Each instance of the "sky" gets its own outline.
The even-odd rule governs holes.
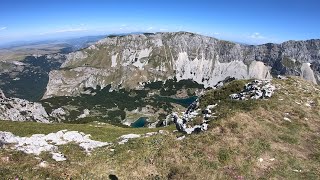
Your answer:
[[[320,0],[160,0],[41,0],[0,0],[0,44],[15,41],[26,41],[52,39],[71,37],[137,32],[164,32],[187,31],[232,41],[249,44],[259,44],[271,42],[278,43],[289,40],[320,39]]]

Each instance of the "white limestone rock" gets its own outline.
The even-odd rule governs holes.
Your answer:
[[[66,161],[67,160],[65,156],[64,155],[60,153],[56,153],[52,152],[51,155],[52,153],[52,159],[53,159],[58,162],[62,161]]]
[[[147,137],[148,137],[158,134],[158,132],[149,132],[144,135]]]
[[[138,134],[126,134],[128,135],[123,135],[119,138],[122,139],[129,139],[138,138],[142,136]]]
[[[251,78],[262,79],[270,79],[271,77],[268,67],[261,62],[257,61],[252,61],[249,67],[241,61],[233,61],[225,63],[223,62],[208,60],[204,59],[203,55],[201,60],[196,58],[194,60],[190,60],[187,52],[180,52],[178,58],[175,62],[176,76],[177,80],[188,79],[192,79],[200,84],[204,84],[206,88],[207,87],[212,87],[220,81],[224,80],[228,77],[233,77],[237,79],[247,79]]]
[[[303,63],[301,67],[301,77],[315,84],[317,84],[317,82],[313,71],[310,66],[312,64],[308,63]]]
[[[118,142],[118,144],[124,144],[128,142],[130,138],[131,139],[138,138],[142,136],[138,134],[125,134],[127,135],[123,135],[118,138],[122,141]]]
[[[188,134],[197,133],[203,131],[207,131],[209,126],[208,123],[210,120],[210,118],[215,118],[213,115],[212,109],[218,105],[216,104],[212,105],[208,105],[205,110],[202,111],[203,118],[202,123],[189,127],[188,128],[187,123],[191,121],[200,114],[198,113],[200,110],[201,109],[197,109],[199,105],[198,99],[194,102],[193,102],[183,114],[181,118],[180,118],[178,114],[174,112],[174,113],[171,114],[172,120],[175,123],[177,131],[182,132]]]
[[[41,103],[31,102],[23,99],[15,98],[6,98],[2,91],[0,89],[0,119],[4,120],[17,121],[33,121],[45,123],[50,123],[48,114],[47,113]]]
[[[132,65],[140,69],[141,70],[143,70],[144,66],[148,63],[148,59],[147,59],[149,56],[152,50],[152,48],[145,48],[147,49],[143,49],[138,52],[137,55],[138,56],[137,59],[134,59],[135,62],[132,63]]]
[[[49,166],[48,162],[44,161],[40,162],[38,166],[42,168],[47,168]]]
[[[238,100],[259,99],[264,99],[271,98],[272,94],[273,95],[275,88],[276,90],[275,86],[272,85],[270,80],[255,80],[245,85],[244,89],[242,92],[229,95],[231,99]]]
[[[111,59],[112,65],[111,63],[111,67],[116,67],[117,65],[117,61],[118,53],[114,55],[113,55]]]
[[[66,118],[65,116],[67,115],[66,111],[62,108],[56,108],[58,109],[54,109],[50,114],[50,118],[51,117],[59,121],[60,122],[61,120],[65,120]]]
[[[292,122],[291,119],[287,118],[289,117],[284,117],[283,119],[288,122]]]
[[[260,61],[252,61],[248,69],[248,77],[251,78],[262,80],[263,79],[272,79],[272,77],[270,73],[270,71],[268,67],[264,65],[264,63]]]
[[[185,136],[178,137],[177,140],[180,141],[184,139],[185,139],[186,136],[184,135]]]
[[[86,109],[84,109],[82,114],[77,117],[77,119],[85,118],[86,117],[90,114],[90,110]]]
[[[66,58],[67,58],[65,62],[61,65],[62,69],[64,67],[66,67],[70,64],[78,61],[79,60],[84,59],[88,57],[87,53],[82,51],[75,51],[77,52],[72,52],[67,55]]]
[[[130,139],[143,138],[149,137],[159,134],[166,135],[170,133],[164,130],[159,130],[159,132],[150,132],[143,134],[128,134],[120,136],[118,139],[119,140],[118,143],[119,144],[121,145],[127,143]]]
[[[89,153],[96,148],[110,145],[110,143],[97,141],[90,139],[90,135],[87,135],[81,132],[73,131],[62,130],[55,133],[51,133],[46,135],[42,134],[35,134],[30,137],[22,137],[16,136],[9,132],[4,132],[0,131],[0,141],[5,144],[14,144],[13,148],[20,151],[38,156],[43,152],[49,152],[52,154],[52,158],[57,161],[62,161],[66,160],[63,154],[58,150],[58,146],[72,142],[77,144],[88,153]]]

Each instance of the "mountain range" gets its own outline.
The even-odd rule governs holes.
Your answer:
[[[0,178],[9,179],[168,179],[320,179],[320,145],[319,136],[320,102],[319,89],[320,75],[320,40],[290,41],[281,44],[245,45],[187,32],[147,33],[111,35],[81,49],[50,54],[28,56],[20,61],[12,60],[0,61]]]
[[[289,41],[279,44],[245,45],[222,40],[187,32],[177,32],[171,33],[150,33],[123,35],[111,35],[86,48],[70,53],[66,55],[66,61],[61,65],[60,69],[51,71],[49,75],[49,81],[43,98],[47,98],[57,96],[75,96],[80,94],[88,87],[96,88],[98,86],[102,88],[110,84],[114,90],[122,87],[132,89],[140,89],[146,82],[162,81],[175,78],[179,81],[183,79],[190,79],[207,87],[212,87],[219,82],[229,77],[233,77],[237,79],[247,79],[251,78],[266,79],[280,75],[287,75],[300,76],[309,81],[316,83],[320,83],[320,40],[294,41]]]

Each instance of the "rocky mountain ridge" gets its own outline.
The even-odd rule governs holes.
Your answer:
[[[83,50],[71,53],[67,55],[67,59],[62,65],[60,70],[51,71],[49,75],[49,82],[47,86],[47,90],[43,98],[55,96],[75,95],[79,95],[85,87],[94,87],[99,86],[103,88],[111,83],[113,89],[120,86],[128,88],[137,88],[142,87],[145,82],[160,80],[164,81],[174,77],[178,80],[185,79],[191,79],[210,88],[220,81],[228,77],[234,77],[238,79],[246,79],[250,78],[261,79],[269,79],[273,75],[289,75],[300,76],[314,83],[319,82],[320,76],[320,40],[296,41],[290,41],[279,44],[267,44],[255,46],[238,44],[209,37],[186,32],[178,32],[176,33],[154,33],[137,34],[122,36],[110,36]]]

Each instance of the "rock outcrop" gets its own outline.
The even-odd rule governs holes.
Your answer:
[[[9,98],[5,97],[4,93],[0,90],[0,118],[1,120],[22,121],[33,121],[45,123],[49,123],[49,117],[43,106],[40,103],[32,102],[23,99],[15,98]]]
[[[69,54],[66,61],[62,64],[61,69],[52,71],[49,76],[49,81],[46,92],[43,98],[48,98],[54,96],[77,95],[83,91],[83,87],[104,87],[110,83],[114,89],[120,86],[131,88],[136,88],[143,82],[159,80],[165,80],[169,78],[186,79],[191,79],[208,87],[211,87],[228,77],[233,77],[239,79],[253,78],[256,79],[266,79],[271,78],[271,75],[290,75],[301,76],[315,83],[319,82],[320,66],[320,40],[296,41],[290,41],[280,44],[267,44],[255,46],[245,45],[220,40],[210,37],[184,32],[179,32],[175,33],[138,34],[123,36],[111,36],[99,41],[95,44],[86,49]]]
[[[214,104],[208,105],[205,109],[201,111],[200,107],[199,98],[193,102],[180,117],[177,112],[172,113],[171,117],[176,126],[177,131],[182,132],[188,134],[196,133],[207,130],[209,125],[210,120],[217,118],[215,111],[214,113],[215,107],[219,104]],[[229,95],[231,99],[235,100],[262,99],[270,98],[273,94],[276,87],[271,84],[270,80],[253,80],[253,81],[245,85],[244,89],[241,92]],[[196,119],[200,120],[199,119],[202,115],[202,120],[197,124],[192,123]],[[194,125],[189,124],[191,123]],[[232,79],[229,80],[232,81]]]
[[[308,63],[303,63],[301,67],[301,77],[316,84],[317,82],[316,78],[315,77],[314,73],[310,66],[312,64]]]
[[[33,154],[39,156],[43,152],[49,152],[54,160],[59,161],[65,161],[66,157],[58,150],[58,145],[62,145],[73,142],[78,144],[83,149],[89,154],[93,149],[109,145],[110,143],[91,140],[89,135],[87,135],[81,132],[73,131],[62,130],[55,133],[51,133],[46,135],[42,134],[35,134],[30,137],[22,137],[16,136],[10,132],[4,132],[0,131],[0,141],[4,144],[12,144],[14,149],[24,152],[28,154]]]
[[[269,80],[255,80],[245,85],[244,89],[242,92],[233,94],[230,95],[231,99],[238,100],[259,99],[264,99],[271,98],[272,94],[273,95],[275,88],[276,90],[275,86],[273,86]]]
[[[172,113],[171,117],[176,126],[176,129],[180,132],[187,133],[185,134],[197,133],[202,131],[206,131],[208,128],[208,123],[210,118],[216,118],[212,115],[216,114],[212,112],[212,109],[218,105],[216,104],[207,106],[206,109],[201,112],[201,109],[199,109],[199,101],[198,99],[192,103],[183,114],[180,118],[177,113]],[[200,111],[202,114],[202,118],[203,116],[202,122],[193,126],[188,125],[188,123],[192,122],[196,117],[200,115]]]
[[[56,108],[58,109],[54,109],[50,114],[50,117],[55,120],[59,122],[67,119],[66,118],[65,116],[67,115],[67,112],[62,108]]]

